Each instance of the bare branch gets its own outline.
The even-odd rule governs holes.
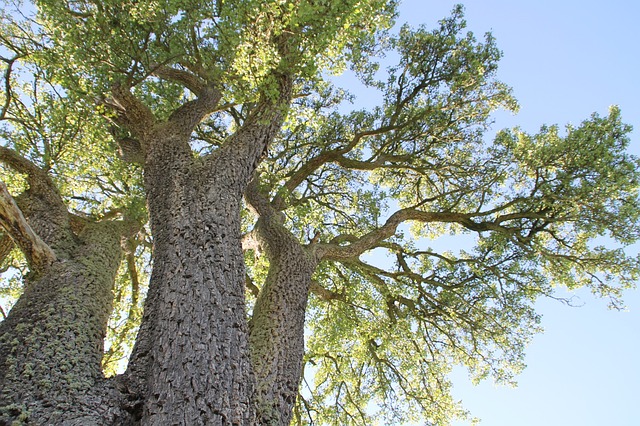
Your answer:
[[[27,222],[23,214],[8,191],[5,183],[0,181],[0,224],[9,234],[23,252],[32,268],[37,271],[43,270],[53,263],[56,259],[55,252],[45,243],[35,233]]]
[[[0,120],[4,120],[6,118],[6,114],[11,103],[13,97],[11,87],[11,74],[13,70],[13,65],[20,57],[20,55],[17,55],[9,59],[5,58],[1,58],[3,62],[5,62],[7,67],[4,74],[5,97],[5,101],[0,111]]]

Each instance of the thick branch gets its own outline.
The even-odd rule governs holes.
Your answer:
[[[451,212],[426,212],[411,208],[407,208],[398,211],[391,215],[384,225],[358,238],[347,235],[337,236],[330,244],[321,244],[318,248],[318,254],[325,260],[344,260],[351,259],[360,255],[366,251],[375,248],[383,241],[394,235],[398,226],[404,222],[411,221],[426,223],[434,222],[445,223],[457,223],[470,230],[480,232],[491,230],[505,232],[510,232],[511,230],[498,224],[500,222],[476,222],[471,219],[480,214],[466,214]],[[350,241],[348,245],[340,245],[340,242]]]
[[[288,107],[292,97],[293,83],[291,76],[285,75],[279,76],[278,98],[274,100],[265,95],[251,112],[243,124],[235,135],[236,137],[234,143],[238,143],[238,147],[249,154],[249,158],[253,157],[256,165],[280,130],[285,118]]]
[[[508,213],[496,216],[492,220],[476,221],[479,217],[485,217],[490,213],[484,212],[465,213],[449,212],[427,212],[411,208],[407,208],[398,211],[391,215],[384,225],[360,237],[348,234],[336,236],[329,244],[320,244],[317,248],[317,253],[322,259],[343,261],[355,258],[368,250],[385,245],[383,241],[394,235],[398,226],[404,222],[413,221],[424,223],[455,223],[471,231],[479,233],[489,231],[496,232],[506,235],[519,245],[528,245],[531,241],[533,235],[545,229],[547,224],[557,221],[557,219],[546,215],[547,210]],[[518,225],[514,226],[506,226],[502,223],[521,219],[534,219],[539,223],[529,228]],[[513,204],[508,203],[500,208],[492,209],[491,214],[506,209]],[[525,229],[530,229],[527,235],[520,235]]]
[[[72,242],[73,234],[70,224],[69,213],[56,185],[48,174],[36,165],[13,150],[5,147],[0,147],[0,161],[15,171],[26,175],[29,189],[20,195],[16,200],[22,215],[28,217],[30,226],[38,236],[50,247],[55,250],[58,257],[64,257],[71,254],[66,252]],[[17,238],[12,233],[12,238]]]
[[[174,125],[181,131],[185,133],[190,134],[199,123],[208,115],[215,111],[222,96],[220,91],[210,86],[206,86],[198,90],[198,95],[197,99],[188,102],[175,110],[169,118],[169,122]]]
[[[279,86],[277,99],[273,99],[265,94],[260,101],[237,131],[229,137],[220,149],[206,159],[205,166],[212,179],[220,179],[221,171],[232,167],[236,168],[230,179],[225,179],[225,184],[243,193],[257,166],[267,151],[268,147],[279,132],[284,121],[292,95],[293,78],[288,75],[278,75]]]
[[[117,123],[124,126],[136,136],[141,142],[146,141],[150,131],[156,122],[156,120],[152,112],[142,101],[132,94],[129,88],[121,85],[115,85],[112,89],[111,97],[105,101],[107,105],[115,109],[118,115]]]
[[[15,171],[26,175],[30,190],[42,197],[46,197],[48,201],[58,204],[58,206],[62,206],[62,202],[57,188],[47,173],[32,162],[18,154],[15,150],[0,145],[0,162],[10,167]]]
[[[0,145],[0,161],[10,167],[17,172],[25,174],[31,177],[36,177],[37,179],[48,180],[48,175],[41,169],[33,163],[20,155],[12,149]]]
[[[5,183],[0,181],[0,224],[9,234],[23,252],[32,268],[38,272],[46,268],[56,260],[55,254],[51,248],[38,237],[27,222],[24,216],[9,193]]]
[[[452,213],[429,213],[411,209],[403,209],[392,214],[384,225],[358,238],[354,238],[351,236],[339,236],[334,239],[332,243],[326,244],[321,244],[318,248],[318,253],[323,259],[330,260],[344,260],[351,259],[360,255],[366,251],[376,247],[378,243],[394,235],[398,226],[402,223],[409,220],[418,220],[424,222],[432,222],[436,221],[443,222],[455,222],[460,219],[459,215]],[[338,242],[351,240],[349,244],[345,245],[337,245]]]
[[[260,217],[257,222],[254,231],[269,260],[269,271],[255,304],[250,325],[250,343],[256,380],[257,399],[259,408],[260,424],[273,424],[284,425],[290,423],[291,409],[297,393],[302,371],[302,360],[304,352],[304,319],[312,275],[317,265],[316,261],[283,224],[283,215],[271,206],[268,195],[260,191],[259,177],[255,176],[246,189],[245,196],[247,203]]]
[[[183,85],[197,96],[201,96],[203,91],[205,90],[207,86],[206,82],[196,75],[188,71],[174,68],[166,65],[158,65],[152,70],[152,74],[162,79],[173,81]]]
[[[142,146],[138,140],[130,138],[124,138],[120,139],[115,139],[118,146],[118,155],[121,160],[128,163],[143,164],[145,158]]]
[[[251,277],[247,274],[245,278],[245,285],[246,287],[251,293],[254,297],[258,298],[260,294],[260,288],[256,286]]]
[[[266,195],[262,193],[259,186],[258,178],[257,176],[248,183],[245,193],[245,199],[249,207],[260,217],[269,217],[275,215],[276,212],[271,205]]]

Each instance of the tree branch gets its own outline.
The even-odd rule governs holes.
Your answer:
[[[351,160],[343,156],[358,145],[361,140],[373,136],[379,136],[400,128],[404,125],[396,125],[394,126],[384,126],[374,129],[357,132],[346,146],[332,150],[324,151],[304,163],[301,168],[294,172],[278,193],[274,198],[273,203],[274,209],[283,210],[287,207],[285,204],[285,194],[290,193],[296,188],[309,176],[325,164],[331,162],[335,162],[343,167],[348,168],[368,170],[372,170],[380,166],[390,156],[382,157],[374,162],[366,162]]]
[[[310,291],[322,300],[325,301],[330,301],[335,300],[346,301],[346,296],[344,292],[337,292],[329,290],[322,286],[316,281],[312,279],[310,286]]]
[[[4,74],[5,96],[5,100],[4,104],[0,110],[0,120],[4,120],[5,118],[13,97],[11,87],[11,76],[13,64],[22,56],[17,55],[10,59],[2,58],[2,61],[5,62],[7,67]]]
[[[246,274],[245,277],[245,284],[246,288],[250,291],[253,296],[257,298],[260,296],[260,288],[255,285],[255,284],[248,274]]]
[[[52,249],[38,237],[27,222],[24,216],[9,193],[7,188],[4,182],[0,181],[0,224],[12,238],[25,255],[32,268],[36,271],[41,271],[45,269],[56,260],[56,256]]]
[[[190,134],[199,123],[208,115],[215,111],[223,94],[218,90],[210,86],[204,86],[198,90],[198,97],[194,100],[187,102],[175,110],[169,118],[169,123],[173,124],[181,131]]]
[[[31,190],[35,193],[51,202],[54,202],[60,206],[63,204],[56,186],[52,181],[49,175],[35,164],[29,160],[18,154],[15,150],[0,145],[0,161],[14,170],[27,176],[27,181]]]
[[[219,171],[235,163],[241,167],[236,175],[236,181],[226,183],[243,193],[248,182],[252,179],[254,171],[267,151],[268,147],[279,132],[285,119],[288,107],[291,100],[293,87],[293,79],[291,75],[281,74],[277,76],[278,86],[278,95],[275,100],[267,94],[263,93],[259,102],[236,132],[228,138],[223,145],[205,160],[205,166],[213,179],[218,179]]]
[[[407,208],[398,211],[391,215],[384,225],[358,238],[350,235],[341,235],[334,238],[331,243],[318,245],[318,253],[324,260],[344,260],[351,259],[360,255],[366,251],[375,248],[384,240],[394,235],[399,225],[404,222],[411,221],[426,223],[436,222],[441,223],[456,223],[472,231],[480,232],[487,231],[496,231],[511,234],[516,230],[500,225],[500,218],[496,221],[478,222],[472,221],[473,217],[481,216],[482,213],[467,214],[452,212],[427,212],[411,208]],[[343,242],[350,242],[346,245],[339,245]]]
[[[49,180],[48,176],[45,172],[32,162],[18,154],[15,150],[0,145],[0,161],[10,167],[17,172],[25,174],[30,177],[34,177],[38,179],[45,179]]]
[[[457,222],[470,221],[469,217],[458,213],[446,212],[442,213],[434,212],[425,212],[410,208],[400,210],[391,215],[384,225],[358,238],[344,235],[334,238],[334,242],[326,244],[320,244],[318,248],[318,253],[324,260],[344,260],[351,259],[375,247],[380,242],[394,235],[398,226],[403,222],[411,220],[423,222]],[[352,241],[347,245],[339,245],[335,242],[345,241]]]
[[[511,201],[487,211],[478,211],[470,213],[461,213],[449,211],[441,212],[428,212],[417,209],[422,203],[410,208],[401,209],[390,216],[382,226],[359,237],[349,234],[338,235],[329,242],[318,246],[317,253],[323,259],[344,261],[358,256],[368,250],[381,246],[383,241],[394,235],[399,225],[404,222],[411,221],[426,223],[455,223],[471,231],[479,233],[490,231],[500,233],[509,237],[517,244],[523,247],[530,244],[534,235],[546,229],[547,225],[561,220],[549,214],[552,212],[547,208],[531,211],[517,211],[498,215],[499,212],[508,210],[515,205],[516,201]],[[509,226],[505,222],[524,220],[536,221],[528,227],[520,224]],[[529,231],[526,235],[522,235],[522,231]],[[479,218],[487,218],[479,222]]]
[[[142,143],[146,142],[149,133],[157,122],[152,112],[142,101],[132,94],[129,88],[118,84],[115,84],[111,91],[111,97],[105,100],[104,103],[115,110],[118,116],[116,120],[119,124],[123,125],[137,137]]]
[[[278,213],[274,210],[270,203],[268,198],[261,190],[259,186],[259,176],[256,174],[253,179],[248,184],[244,194],[247,204],[258,216],[265,217],[269,217]]]
[[[205,81],[196,75],[188,71],[174,68],[166,65],[157,65],[152,68],[151,74],[162,79],[173,81],[183,85],[198,97],[202,95],[202,92],[208,87]]]
[[[296,188],[310,175],[317,170],[323,165],[336,159],[341,153],[337,150],[332,150],[330,151],[325,151],[306,162],[294,173],[278,192],[274,198],[273,203],[274,207],[278,210],[283,210],[287,207],[285,204],[285,194],[291,193]]]
[[[0,237],[0,265],[10,253],[14,246],[14,243],[11,237],[7,234],[1,234]]]

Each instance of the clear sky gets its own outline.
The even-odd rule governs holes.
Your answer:
[[[469,0],[464,3],[469,28],[479,36],[491,30],[504,54],[498,77],[513,87],[522,109],[518,115],[498,114],[495,128],[517,126],[534,133],[543,124],[578,124],[593,112],[605,115],[609,106],[615,103],[621,107],[624,120],[635,127],[630,150],[640,156],[640,2],[635,0],[583,1],[572,0],[538,1]],[[463,371],[455,371],[454,394],[486,426],[609,426],[640,426],[640,290],[626,293],[628,312],[609,311],[604,301],[595,299],[587,292],[578,293],[581,308],[571,308],[549,299],[538,304],[546,332],[536,337],[527,352],[527,369],[519,378],[518,389],[498,387],[489,382],[475,387],[468,383]],[[405,0],[401,8],[400,22],[432,25],[460,2],[445,0]]]

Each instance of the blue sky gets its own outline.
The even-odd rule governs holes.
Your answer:
[[[576,1],[572,0],[540,1],[473,0],[464,2],[469,29],[479,35],[491,30],[504,54],[498,76],[501,80],[512,86],[522,108],[518,115],[497,114],[495,130],[516,125],[533,133],[543,124],[578,124],[594,112],[604,115],[611,104],[620,105],[624,120],[634,126],[631,151],[640,156],[640,85],[638,81],[640,62],[640,1]],[[628,312],[609,311],[604,301],[595,299],[587,292],[578,292],[580,308],[572,308],[547,299],[538,303],[546,332],[536,337],[527,351],[527,369],[519,378],[518,389],[498,387],[489,382],[474,387],[468,382],[463,371],[455,371],[454,394],[485,426],[564,426],[568,425],[591,426],[634,426],[640,424],[640,334],[640,291],[626,293]],[[446,0],[405,0],[401,8],[400,22],[432,25],[440,18],[446,16],[457,2]]]

